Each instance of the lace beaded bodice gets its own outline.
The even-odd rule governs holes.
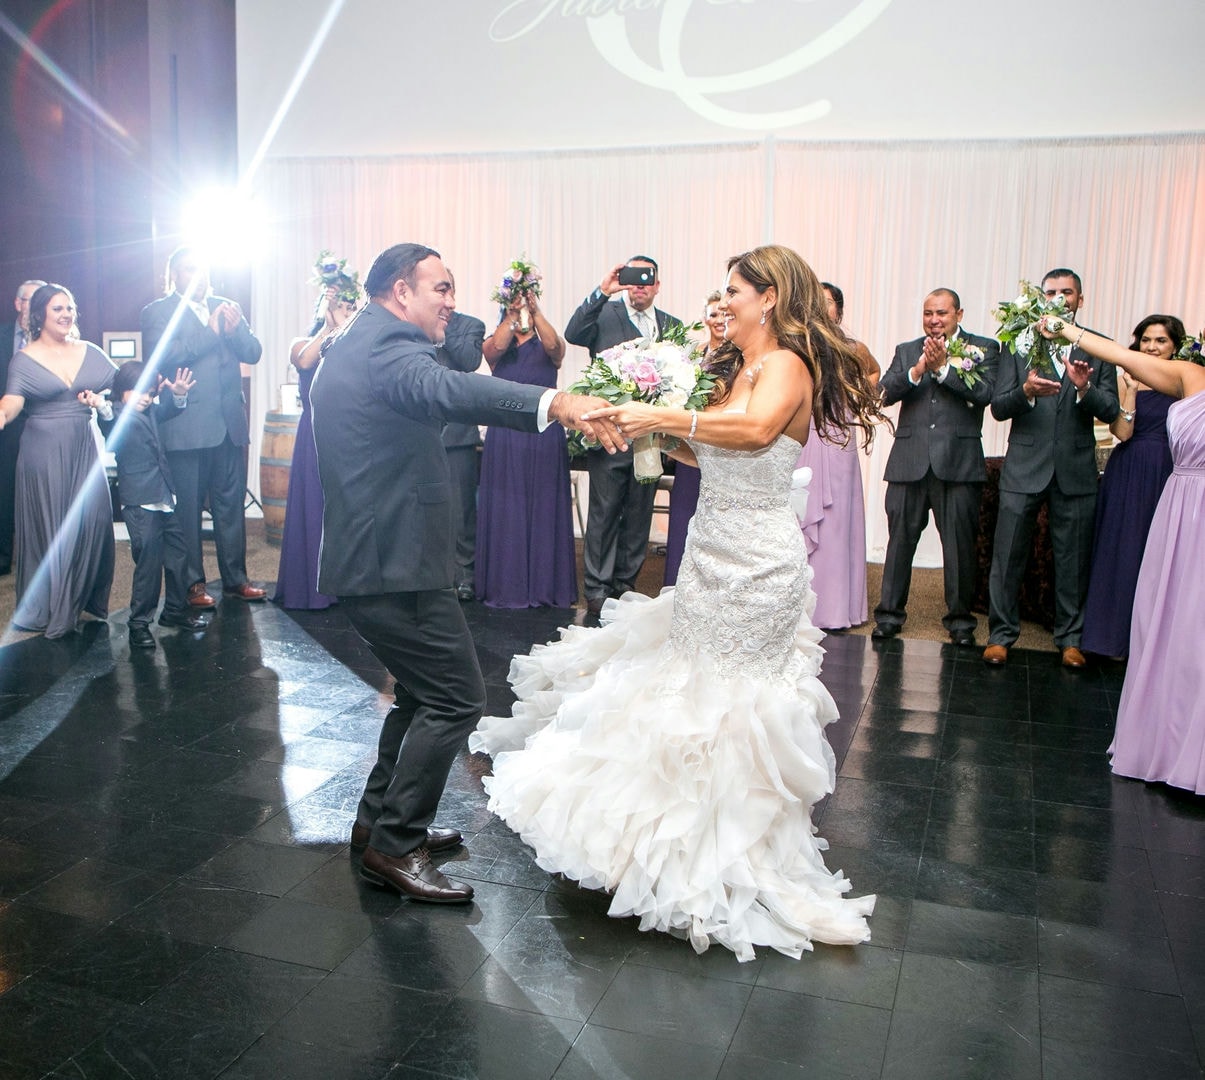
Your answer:
[[[769,678],[797,674],[795,664],[819,667],[820,651],[798,652],[796,637],[803,615],[814,608],[804,544],[798,522],[789,502],[792,474],[801,448],[796,441],[783,434],[766,449],[754,452],[726,450],[702,444],[692,444],[702,471],[698,507],[692,521],[676,589],[670,648],[689,653],[709,653],[724,675]]]

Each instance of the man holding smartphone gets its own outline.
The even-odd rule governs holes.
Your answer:
[[[598,615],[605,600],[632,590],[647,553],[656,485],[639,483],[633,474],[631,449],[613,454],[591,451],[587,457],[590,484],[588,512],[584,542],[584,590],[589,613]],[[564,333],[567,342],[587,348],[592,357],[620,343],[637,338],[657,339],[680,320],[654,306],[661,284],[657,263],[650,256],[638,255],[610,269],[569,320]]]

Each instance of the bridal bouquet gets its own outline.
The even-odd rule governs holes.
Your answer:
[[[311,284],[337,288],[336,299],[352,304],[359,303],[361,292],[358,272],[349,273],[346,269],[346,259],[338,259],[328,250],[324,249],[319,254],[314,264],[315,275],[309,280]]]
[[[1058,343],[1042,336],[1036,326],[1044,316],[1057,316],[1063,318],[1067,315],[1064,298],[1060,296],[1050,299],[1037,287],[1026,281],[1021,281],[1021,293],[1012,301],[1002,301],[992,313],[999,323],[997,337],[1012,353],[1027,358],[1027,367],[1047,379],[1057,379],[1054,363],[1055,350],[1061,347]]]
[[[1175,355],[1175,359],[1187,361],[1198,365],[1205,366],[1205,357],[1202,352],[1202,337],[1187,335],[1181,347]]]
[[[538,268],[523,255],[511,262],[501,281],[491,294],[491,300],[504,308],[509,308],[518,300],[525,300],[528,295],[539,299],[542,294],[542,275]],[[520,325],[525,333],[530,327],[529,316],[525,306],[520,313]]]
[[[980,371],[985,359],[985,354],[983,349],[968,342],[960,336],[946,342],[946,349],[951,369],[963,382],[969,388],[982,381],[983,377]]]
[[[615,405],[637,400],[657,406],[701,409],[706,405],[716,381],[701,364],[702,349],[688,340],[687,335],[700,329],[701,323],[688,326],[678,325],[666,331],[662,340],[634,339],[606,350],[593,359],[568,392],[597,396]],[[655,483],[663,473],[661,454],[666,445],[664,435],[653,433],[632,440],[635,477],[642,483]],[[582,453],[586,446],[579,435],[571,437],[571,453]]]

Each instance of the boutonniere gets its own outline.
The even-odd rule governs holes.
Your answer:
[[[985,353],[983,349],[968,342],[960,336],[946,342],[947,355],[952,370],[964,383],[969,389],[984,379],[980,370],[985,360]]]

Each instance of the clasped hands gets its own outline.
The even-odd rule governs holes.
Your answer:
[[[587,439],[599,444],[610,453],[627,449],[630,439],[662,430],[666,414],[665,409],[638,402],[631,402],[614,406],[600,397],[568,394],[561,392],[554,398],[549,410],[549,416],[565,426],[581,430]]]
[[[580,430],[588,441],[602,446],[607,452],[612,454],[628,448],[623,433],[614,419],[603,415],[610,407],[606,400],[595,396],[575,394],[560,391],[553,398],[549,406],[549,419],[558,422],[564,427]]]

